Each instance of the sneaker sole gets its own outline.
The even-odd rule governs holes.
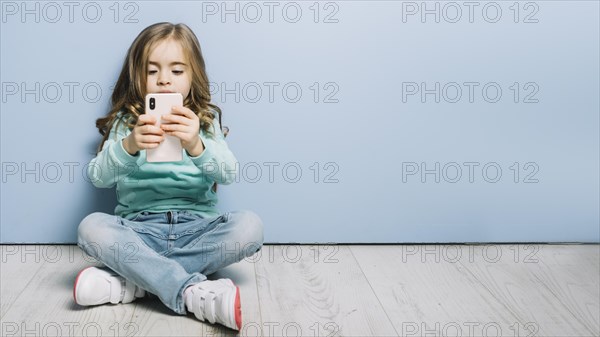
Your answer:
[[[77,286],[80,279],[80,278],[85,271],[91,268],[93,268],[93,266],[89,266],[91,267],[87,267],[80,271],[76,277],[76,279],[74,283],[73,292],[73,297],[76,304],[79,304],[77,300]]]
[[[236,286],[236,293],[234,306],[235,310],[235,321],[236,325],[238,328],[238,330],[241,330],[242,322],[241,304],[240,299],[240,294],[239,287]]]
[[[235,285],[235,283],[229,279],[226,281],[230,286],[235,287],[235,295],[227,299],[227,302],[233,305],[233,312],[229,312],[227,319],[229,322],[228,326],[231,327],[236,326],[238,331],[240,331],[242,326],[242,316],[241,309],[240,292],[239,287]]]

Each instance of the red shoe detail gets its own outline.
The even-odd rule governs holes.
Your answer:
[[[242,324],[242,316],[241,309],[240,294],[239,287],[236,286],[236,291],[235,306],[234,304],[235,310],[235,319],[238,330],[241,330]]]
[[[76,304],[77,303],[76,292],[77,285],[79,280],[79,278],[84,271],[92,267],[92,266],[82,269],[78,274],[77,273],[76,279],[74,283],[73,292],[73,297]]]

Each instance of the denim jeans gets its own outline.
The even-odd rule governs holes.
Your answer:
[[[81,222],[78,228],[78,246],[85,252],[96,259],[115,272],[145,290],[158,296],[164,304],[178,314],[186,314],[185,305],[183,301],[183,291],[189,285],[206,280],[206,276],[226,266],[253,255],[263,246],[263,227],[261,219],[254,212],[244,210],[228,212],[209,219],[184,210],[158,213],[142,212],[130,220],[114,215],[98,212],[86,216]]]

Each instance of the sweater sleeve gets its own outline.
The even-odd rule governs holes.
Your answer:
[[[201,130],[199,136],[204,146],[204,150],[199,156],[193,157],[189,157],[196,166],[207,176],[214,181],[220,184],[227,185],[235,181],[238,175],[239,163],[232,152],[227,145],[218,120],[218,112],[215,111],[215,117],[213,120],[213,129],[214,137],[209,135]]]
[[[92,159],[87,169],[89,178],[95,187],[102,188],[110,188],[116,185],[117,182],[120,181],[137,169],[137,160],[140,156],[139,152],[134,156],[131,155],[124,149],[122,140],[130,133],[124,121],[117,120],[111,129],[109,135],[102,148],[95,158]]]

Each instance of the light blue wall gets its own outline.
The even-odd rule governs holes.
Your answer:
[[[220,210],[252,209],[264,219],[267,242],[350,242],[599,241],[599,1],[475,2],[471,19],[466,3],[426,2],[429,9],[440,6],[440,23],[432,13],[420,18],[420,2],[366,1],[320,2],[226,2],[229,10],[239,6],[239,23],[233,13],[221,18],[221,2],[170,2],[164,1],[52,3],[3,1],[1,31],[1,159],[2,163],[1,242],[75,242],[78,222],[93,211],[112,212],[116,203],[114,190],[99,190],[86,180],[85,169],[100,138],[93,122],[107,111],[110,94],[128,46],[143,28],[158,21],[186,22],[199,36],[213,88],[213,101],[224,110],[224,124],[232,129],[227,141],[239,160],[242,173],[239,183],[220,187]],[[432,95],[409,94],[423,82],[429,90],[440,84],[440,102]],[[421,163],[430,171],[440,164],[439,183],[433,173],[421,178]],[[496,86],[503,90],[498,102],[487,102],[496,96]],[[476,82],[472,103],[467,82]],[[301,168],[301,178],[293,183],[297,168]],[[491,183],[500,167],[502,177]],[[463,95],[452,103],[459,87]],[[498,21],[494,22],[497,8],[502,9]],[[463,174],[452,182],[459,167]],[[293,102],[298,86],[302,94]],[[469,164],[475,170],[470,182]],[[455,20],[458,6],[463,14]],[[487,83],[487,97],[481,93]],[[257,166],[262,172],[256,180]]]

